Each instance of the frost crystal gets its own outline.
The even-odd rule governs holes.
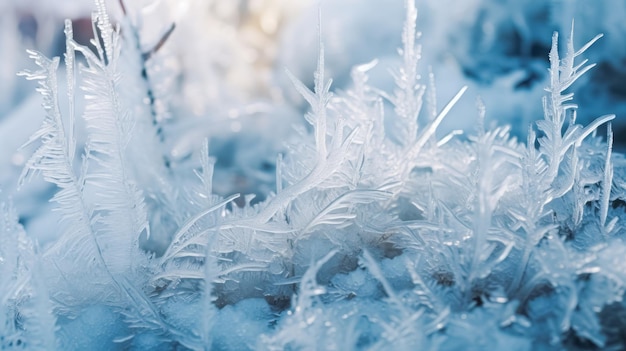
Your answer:
[[[335,86],[327,74],[337,67],[319,15],[317,64],[311,85],[289,66],[285,75],[300,98],[268,98],[276,90],[243,103],[233,91],[209,98],[197,109],[187,94],[213,78],[226,89],[228,70],[213,75],[215,57],[198,53],[178,33],[187,33],[202,21],[189,23],[173,14],[153,23],[165,1],[144,6],[95,0],[91,45],[82,44],[80,22],[65,21],[64,74],[59,82],[60,57],[50,59],[38,51],[27,51],[37,68],[19,74],[36,82],[43,109],[41,121],[12,162],[24,166],[18,183],[33,213],[19,217],[10,199],[0,201],[0,349],[84,350],[134,349],[177,350],[362,350],[623,349],[626,274],[624,232],[626,193],[626,159],[612,145],[617,136],[615,115],[605,115],[578,125],[573,85],[595,66],[580,58],[602,35],[575,49],[573,22],[564,55],[559,53],[559,33],[552,36],[542,116],[529,126],[525,144],[512,136],[524,134],[507,124],[489,125],[489,104],[479,99],[477,110],[462,110],[476,84],[437,88],[439,69],[420,65],[434,57],[421,47],[417,7],[413,0],[405,0],[405,20],[396,54],[370,59],[339,75],[353,79]],[[207,8],[225,18],[240,15],[238,37],[255,26],[267,40],[282,25],[277,17],[283,1],[266,1],[266,13],[243,1]],[[243,41],[223,45],[224,55],[266,57]],[[472,130],[445,130],[443,124],[461,113],[476,124]],[[269,84],[270,79],[254,78],[254,84]],[[442,96],[450,99],[444,106],[436,100]],[[209,24],[230,33],[215,20]],[[288,133],[279,124],[294,124]],[[425,1],[426,14],[435,3]],[[49,187],[36,182],[39,174]],[[476,67],[466,61],[468,74]]]

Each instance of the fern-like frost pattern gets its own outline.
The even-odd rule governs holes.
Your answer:
[[[570,86],[595,66],[581,58],[602,35],[595,37],[578,49],[574,46],[574,23],[562,54],[556,32],[549,55],[549,81],[542,104],[544,115],[528,127],[528,138],[522,143],[512,136],[510,126],[485,126],[489,107],[479,101],[477,111],[463,111],[476,120],[476,130],[441,133],[437,129],[471,87],[461,87],[440,110],[435,89],[436,71],[423,69],[417,8],[412,0],[405,0],[405,20],[396,64],[390,73],[394,88],[387,92],[370,84],[370,74],[381,62],[374,60],[352,68],[350,89],[336,91],[327,76],[324,42],[318,41],[319,54],[311,88],[287,70],[286,76],[307,105],[303,121],[276,159],[274,189],[265,189],[259,202],[253,194],[222,194],[210,140],[198,141],[192,168],[165,152],[168,146],[167,113],[154,94],[162,77],[150,75],[177,25],[170,26],[154,48],[146,51],[140,35],[142,24],[121,1],[122,20],[119,25],[109,17],[105,0],[97,0],[92,20],[94,36],[89,47],[76,41],[71,20],[65,23],[64,81],[59,82],[59,59],[28,51],[38,70],[19,73],[36,83],[43,102],[43,122],[24,147],[33,151],[19,180],[22,188],[39,176],[55,187],[50,199],[59,219],[51,244],[41,245],[26,235],[8,198],[0,204],[0,349],[57,350],[105,349],[222,350],[493,350],[619,349],[625,346],[619,330],[625,329],[623,296],[626,288],[624,229],[626,194],[626,160],[612,149],[614,115],[601,116],[584,126],[577,123],[577,106]],[[68,95],[60,94],[59,83],[65,86]]]

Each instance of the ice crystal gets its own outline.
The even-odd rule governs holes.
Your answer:
[[[317,63],[311,85],[299,77],[298,67],[288,67],[284,75],[305,104],[300,123],[294,106],[264,97],[246,106],[235,96],[210,99],[211,114],[227,114],[227,129],[220,117],[188,123],[183,118],[195,110],[189,95],[215,67],[201,70],[200,54],[187,43],[178,48],[177,30],[190,31],[192,23],[160,23],[152,39],[144,21],[160,3],[139,10],[120,0],[116,16],[111,15],[104,0],[96,0],[91,45],[80,44],[73,21],[65,21],[64,79],[59,79],[61,59],[32,50],[27,51],[37,68],[19,74],[37,83],[43,109],[38,126],[15,157],[24,157],[19,186],[36,201],[45,196],[53,204],[28,218],[25,232],[10,199],[0,202],[0,349],[377,350],[590,349],[623,348],[623,296],[626,291],[624,228],[626,195],[626,160],[613,149],[615,115],[606,115],[578,124],[573,84],[595,66],[582,58],[601,35],[576,48],[573,21],[564,54],[559,52],[559,33],[553,33],[543,105],[543,116],[528,126],[526,142],[518,142],[510,125],[489,125],[489,105],[479,98],[476,109],[461,109],[473,87],[463,84],[448,90],[437,89],[438,67],[421,67],[430,54],[422,50],[417,8],[413,0],[406,0],[404,24],[396,54],[358,64],[342,75],[341,89],[336,89],[327,73],[338,67],[328,61],[322,10],[317,18]],[[461,114],[474,121],[474,129],[456,130],[441,128],[445,120]],[[265,125],[269,117],[294,125],[289,136],[270,134],[274,127]],[[259,18],[266,34],[279,24],[275,17]],[[177,49],[186,68],[163,64],[177,59]],[[384,86],[379,68],[390,68]],[[36,188],[38,176],[52,186]],[[440,96],[450,96],[446,105],[437,101]],[[468,72],[480,69],[467,61]],[[237,136],[219,135],[225,128]],[[606,140],[599,134],[606,124]]]

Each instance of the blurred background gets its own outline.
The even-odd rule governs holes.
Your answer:
[[[283,69],[288,69],[310,85],[317,57],[317,32],[318,12],[322,13],[322,38],[326,47],[328,74],[333,77],[336,90],[349,86],[350,67],[376,59],[380,61],[371,84],[390,85],[387,66],[396,59],[404,16],[404,0],[126,0],[112,0],[107,2],[112,17],[118,21],[126,16],[140,32],[140,41],[147,51],[173,23],[176,27],[160,52],[161,66],[167,69],[176,88],[166,109],[171,113],[185,110],[176,117],[206,115],[212,111],[261,101],[296,106],[300,102],[287,82]],[[416,0],[423,52],[422,69],[432,67],[441,96],[467,83],[485,100],[490,118],[525,130],[527,120],[536,120],[539,102],[526,99],[546,86],[547,62],[552,32],[558,30],[565,39],[575,18],[575,43],[579,46],[601,32],[605,37],[589,50],[585,57],[599,65],[575,87],[583,121],[599,113],[622,111],[626,89],[622,83],[626,74],[626,20],[626,2],[619,0],[468,0],[461,3],[453,0]],[[15,73],[30,66],[25,49],[36,49],[50,56],[60,56],[64,51],[63,19],[73,19],[76,39],[85,44],[92,36],[90,17],[95,4],[90,0],[4,0],[0,5],[0,80],[0,120],[6,119],[35,89]]]

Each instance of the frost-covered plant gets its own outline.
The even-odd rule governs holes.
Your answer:
[[[149,76],[151,62],[176,26],[170,26],[155,47],[144,53],[138,27],[123,8],[122,28],[111,23],[103,0],[95,1],[93,49],[75,42],[71,22],[67,21],[65,62],[69,107],[63,109],[56,78],[60,58],[49,59],[35,51],[29,52],[39,70],[22,72],[27,79],[38,81],[45,114],[42,125],[28,142],[38,146],[24,168],[22,182],[39,173],[56,188],[52,200],[60,216],[58,237],[40,252],[26,236],[8,206],[0,207],[4,219],[0,224],[2,348],[123,349],[413,350],[602,348],[623,346],[613,323],[612,309],[623,311],[622,299],[626,286],[623,233],[626,164],[622,155],[611,152],[613,134],[609,124],[606,143],[596,135],[599,126],[613,119],[613,115],[602,116],[585,127],[578,125],[570,86],[593,66],[576,60],[599,36],[576,51],[571,33],[564,58],[560,58],[556,33],[550,54],[550,81],[544,101],[544,117],[530,127],[526,145],[510,136],[510,127],[485,127],[486,108],[479,102],[475,132],[440,135],[436,130],[468,88],[464,87],[439,111],[432,69],[423,83],[416,29],[417,10],[412,0],[406,0],[406,16],[398,65],[391,73],[396,87],[390,92],[370,85],[368,76],[376,60],[352,69],[353,86],[345,91],[332,91],[332,81],[326,78],[324,46],[320,40],[318,62],[312,90],[288,72],[293,87],[309,105],[304,121],[276,161],[275,189],[258,202],[249,194],[222,197],[215,190],[215,159],[210,156],[208,139],[202,143],[195,172],[169,161],[165,149],[167,134],[153,94],[160,77]],[[84,123],[85,144],[77,142],[79,113]]]

